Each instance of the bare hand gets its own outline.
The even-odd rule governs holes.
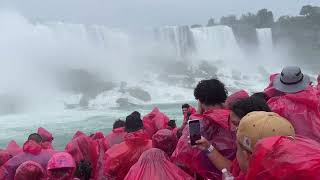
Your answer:
[[[201,139],[196,141],[196,144],[198,145],[192,146],[196,148],[197,148],[201,150],[207,150],[210,146],[211,145],[209,141],[205,138],[201,136]],[[190,145],[190,138],[188,142],[189,142]],[[188,137],[189,139],[189,136]]]

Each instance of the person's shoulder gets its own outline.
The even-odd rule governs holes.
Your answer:
[[[107,150],[105,154],[107,156],[105,157],[113,158],[117,157],[125,153],[129,150],[129,148],[125,142],[121,142],[123,143],[113,145],[112,147]]]

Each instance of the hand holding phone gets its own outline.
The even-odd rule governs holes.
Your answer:
[[[196,141],[201,139],[200,126],[200,121],[198,120],[191,120],[187,123],[189,123],[189,127],[190,139],[190,143],[192,146],[196,145]]]

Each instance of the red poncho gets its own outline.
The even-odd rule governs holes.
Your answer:
[[[22,152],[22,148],[16,143],[17,142],[13,140],[9,142],[6,148],[7,151],[13,156],[14,156]]]
[[[143,124],[145,128],[147,133],[148,133],[150,139],[158,130],[162,129],[166,129],[168,126],[169,118],[157,108],[154,108],[150,113],[143,117]]]
[[[204,137],[209,140],[222,155],[231,160],[235,159],[236,147],[235,140],[236,136],[235,132],[230,130],[229,119],[229,110],[218,109],[216,110],[211,110],[207,111],[202,115],[195,115],[190,118],[195,119],[200,119],[201,125],[201,132]],[[189,129],[188,126],[184,129],[182,137],[179,140],[176,149],[173,154],[172,157],[173,162],[185,169],[191,174],[196,173],[200,174],[203,178],[217,179],[221,179],[221,172],[217,169],[214,166],[207,157],[205,153],[200,150],[196,148],[192,148],[190,144],[188,144]]]
[[[156,180],[192,180],[193,178],[178,167],[170,161],[166,153],[159,149],[154,148],[144,152],[139,159],[139,160],[134,166],[133,165],[125,178],[125,180],[151,180],[149,179]]]
[[[273,87],[273,82],[276,77],[279,74],[277,73],[275,74],[270,75],[269,80],[270,78],[270,82],[267,88],[264,89],[264,93],[267,95],[268,99],[274,97],[283,95],[286,94],[277,90]]]
[[[98,173],[97,164],[98,166],[99,150],[99,146],[97,142],[93,140],[89,137],[84,135],[79,135],[70,141],[67,145],[65,149],[65,151],[71,154],[77,165],[79,164],[81,160],[85,160],[91,163],[93,169],[92,172],[92,178],[96,178]]]
[[[293,138],[283,137],[275,136],[277,137],[270,137],[259,141],[254,150],[247,173],[246,179],[251,180],[251,179],[268,180],[291,180],[295,179],[308,180],[319,180],[320,164],[320,144],[312,140],[306,138],[300,137]]]
[[[4,164],[10,159],[12,158],[12,156],[8,151],[4,150],[0,150],[0,167]]]
[[[288,94],[272,98],[267,102],[272,111],[277,113],[283,117],[289,120],[292,125],[294,126],[295,132],[298,135],[304,136],[320,142],[320,122],[319,101],[317,96],[317,92],[313,87],[309,87],[305,90],[294,94]]]
[[[23,147],[23,153],[21,153],[12,158],[3,165],[4,169],[5,176],[8,180],[12,180],[14,177],[16,169],[23,163],[27,161],[33,161],[41,165],[43,169],[46,169],[48,162],[54,153],[53,151],[43,150],[42,149],[41,145],[31,140],[30,140],[26,142],[25,143]],[[4,175],[0,175],[1,178]]]
[[[41,127],[39,128],[38,129],[38,133],[42,138],[42,144],[41,144],[43,149],[53,149],[52,144],[53,139],[54,139],[52,135],[52,133],[51,133],[45,129]]]
[[[57,153],[49,160],[47,169],[48,173],[48,180],[61,180],[63,177],[63,180],[69,180],[73,179],[73,175],[74,175],[76,169],[76,165],[74,160],[70,154],[65,152],[59,152],[61,153]],[[62,171],[60,172],[58,177],[55,177],[52,172],[54,170],[58,170]]]
[[[249,95],[245,90],[241,90],[239,91],[238,91],[230,95],[227,99],[225,103],[225,106],[229,109],[231,109],[231,106],[235,103],[243,99],[245,99],[249,97]]]
[[[114,129],[105,137],[104,142],[104,146],[106,150],[113,146],[113,145],[118,144],[119,144],[124,141],[124,137],[125,137],[127,133],[123,127]]]
[[[143,152],[151,148],[152,148],[152,143],[149,139],[148,134],[143,131],[145,130],[139,130],[139,131],[128,133],[125,138],[125,141],[119,144],[113,146],[105,152],[104,169],[104,175],[110,179],[123,180],[130,168],[136,163]]]
[[[44,169],[41,166],[41,165],[35,162],[31,161],[27,161],[23,163],[17,168],[16,173],[14,179],[15,180],[37,180],[44,179],[45,175],[46,174]]]
[[[177,144],[178,140],[176,136],[171,130],[167,129],[161,129],[163,130],[159,130],[155,135],[153,135],[152,139],[152,143],[154,148],[158,148],[164,151],[169,156],[171,156],[175,149]]]

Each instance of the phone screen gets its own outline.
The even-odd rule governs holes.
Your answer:
[[[201,139],[200,126],[200,121],[198,120],[191,120],[193,121],[189,121],[189,127],[190,139],[191,145],[196,145],[196,141]]]

